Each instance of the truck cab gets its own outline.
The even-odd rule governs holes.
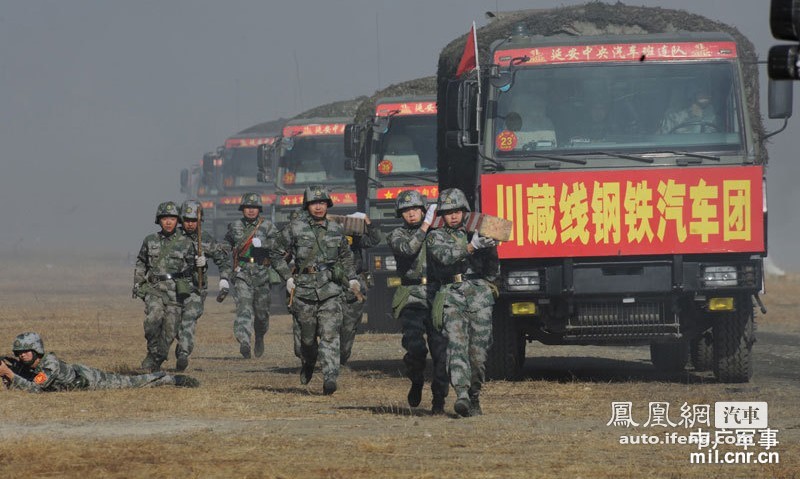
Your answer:
[[[441,188],[458,186],[473,198],[476,210],[513,221],[512,238],[498,247],[501,264],[500,295],[494,309],[494,342],[486,369],[493,377],[516,377],[524,361],[526,341],[551,344],[649,345],[653,364],[664,371],[682,371],[691,355],[696,370],[712,369],[721,382],[747,382],[752,374],[751,348],[754,341],[754,307],[763,288],[763,258],[766,254],[766,151],[757,126],[757,80],[744,77],[736,40],[725,32],[551,37],[516,34],[491,44],[491,66],[481,76],[449,82],[443,114],[447,152],[440,154]]]
[[[436,155],[436,99],[434,95],[379,98],[375,103],[374,114],[363,123],[348,125],[345,144],[345,153],[352,161],[358,196],[358,210],[367,212],[371,220],[383,233],[385,238],[394,229],[402,225],[402,219],[397,217],[395,208],[397,195],[403,190],[414,189],[418,191],[432,203],[438,199]],[[366,266],[372,279],[371,296],[382,300],[367,302],[368,321],[365,328],[378,332],[399,332],[399,326],[392,316],[390,299],[399,284],[394,256],[387,244],[383,243],[365,251]]]

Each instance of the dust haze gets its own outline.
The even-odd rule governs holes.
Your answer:
[[[434,74],[439,51],[452,39],[467,32],[473,19],[480,26],[486,23],[485,12],[573,5],[583,1],[429,0],[378,1],[360,0],[272,2],[254,1],[175,1],[165,2],[0,0],[0,253],[93,252],[125,256],[138,250],[142,237],[155,229],[153,219],[156,205],[163,200],[182,201],[178,183],[180,169],[196,163],[231,134],[259,122],[290,116],[320,104],[367,95],[392,83]],[[768,242],[771,258],[784,269],[800,270],[800,257],[792,252],[800,226],[797,155],[794,141],[800,131],[796,117],[769,144],[768,192],[769,210]],[[762,61],[775,41],[769,32],[769,1],[742,0],[719,2],[638,0],[628,4],[684,9],[735,26],[753,42]],[[761,68],[762,112],[766,118],[766,68]],[[783,123],[766,119],[767,130],[777,130]],[[800,111],[796,95],[794,110]]]

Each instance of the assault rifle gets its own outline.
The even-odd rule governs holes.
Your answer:
[[[3,356],[0,360],[6,364],[12,371],[16,375],[18,375],[28,380],[32,380],[33,376],[33,370],[25,365],[14,356]],[[8,386],[9,382],[4,376],[3,381],[4,385]]]

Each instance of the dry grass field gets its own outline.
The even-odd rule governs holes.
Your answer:
[[[405,400],[408,384],[402,373],[400,335],[361,334],[357,337],[351,365],[341,375],[336,395],[322,396],[319,371],[307,388],[299,383],[299,362],[292,353],[289,316],[273,316],[263,358],[242,360],[232,334],[233,301],[209,302],[198,328],[198,342],[187,372],[203,381],[200,389],[163,388],[93,392],[67,392],[36,395],[15,391],[0,391],[0,477],[89,477],[384,478],[516,478],[547,477],[620,478],[759,477],[792,478],[800,476],[800,346],[800,322],[800,276],[770,277],[765,301],[769,315],[758,315],[759,338],[754,379],[748,385],[717,384],[708,373],[688,372],[671,377],[654,372],[646,348],[547,347],[529,344],[525,379],[518,382],[490,382],[482,397],[484,416],[459,420],[452,412],[452,393],[447,402],[448,416],[429,416],[430,390],[426,389],[421,407],[410,409]],[[138,366],[144,354],[142,301],[130,299],[132,268],[124,259],[7,257],[0,260],[0,352],[8,353],[15,334],[31,329],[42,334],[47,348],[66,360],[110,370],[129,371]],[[609,427],[612,401],[632,401],[634,418],[641,424],[646,420],[649,401],[669,402],[672,421],[678,419],[681,404],[712,404],[716,401],[768,401],[770,426],[778,431],[779,464],[690,464],[689,453],[698,451],[695,445],[621,445],[620,435],[674,431],[687,435],[686,428]]]

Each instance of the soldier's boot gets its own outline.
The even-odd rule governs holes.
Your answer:
[[[262,356],[264,351],[264,335],[259,335],[257,334],[255,338],[254,351],[254,355],[257,359],[258,358]]]
[[[160,370],[161,361],[155,358],[152,354],[148,353],[144,359],[141,364],[141,369],[151,372],[156,372]]]
[[[479,393],[475,392],[471,392],[469,395],[470,406],[469,411],[469,416],[478,416],[482,415],[481,405],[480,407]]]
[[[470,417],[470,408],[471,404],[470,399],[466,391],[459,391],[457,399],[454,405],[454,409],[457,414],[463,417]]]
[[[431,411],[432,415],[444,415],[445,413],[444,407],[445,403],[445,397],[438,395],[434,395],[432,405]]]
[[[313,375],[315,365],[312,363],[308,363],[304,361],[301,368],[300,375],[300,381],[303,386],[309,383]]]
[[[407,395],[408,404],[412,407],[416,407],[420,404],[424,382],[422,378],[412,378],[412,383]]]
[[[176,370],[179,371],[184,371],[187,369],[189,361],[188,359],[188,355],[184,353],[183,353],[179,355],[178,356],[176,363]]]
[[[187,375],[175,375],[174,382],[176,387],[195,388],[199,387],[201,383],[197,379]]]
[[[337,385],[336,380],[332,379],[325,379],[323,385],[323,394],[326,395],[332,395],[337,389]]]
[[[251,357],[251,350],[249,342],[241,342],[240,345],[240,353],[244,359],[250,359]]]

